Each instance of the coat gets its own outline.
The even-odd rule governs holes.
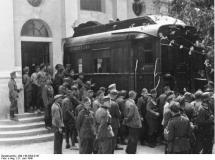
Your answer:
[[[112,100],[110,100],[110,109],[109,109],[111,117],[111,124],[112,128],[119,128],[120,127],[120,123],[119,123],[121,112],[120,112],[118,104],[114,101]]]
[[[63,118],[63,112],[61,107],[60,104],[55,102],[55,104],[54,102],[51,109],[52,115],[52,125],[57,128],[62,128],[64,127]]]
[[[8,82],[9,94],[9,100],[12,101],[16,101],[18,99],[18,95],[19,91],[17,88],[16,81],[14,79],[10,79],[9,84]]]
[[[98,139],[109,138],[113,137],[114,135],[111,125],[111,116],[108,110],[109,109],[106,109],[102,107],[100,107],[96,112],[95,116],[96,120],[96,127],[97,137]]]
[[[23,78],[24,92],[27,93],[31,92],[32,90],[32,86],[31,79],[28,74],[25,74],[24,73]]]
[[[146,111],[146,107],[148,99],[148,97],[144,97],[142,95],[139,99],[138,97],[138,101],[137,104],[139,112],[142,118],[145,119]]]
[[[42,97],[44,105],[47,107],[51,104],[53,103],[54,97],[54,90],[52,86],[50,85],[45,85],[45,87],[43,89],[43,93]]]
[[[167,141],[168,151],[168,153],[174,153],[189,152],[191,148],[190,143],[190,139],[192,134],[192,130],[189,119],[183,115],[177,114],[176,115],[172,117],[168,123],[167,127],[165,129],[164,135]]]
[[[80,139],[87,138],[87,139],[90,138],[88,139],[93,138],[95,138],[96,133],[95,126],[95,121],[94,114],[93,112],[88,110],[84,108],[84,109],[80,111],[77,118],[77,122],[76,124],[77,130],[79,134]]]
[[[208,138],[212,136],[213,138],[214,132],[214,116],[211,110],[209,110],[208,104],[203,103],[201,108],[200,108],[198,116],[196,118],[196,123],[198,127],[198,133],[204,138]]]
[[[64,123],[65,127],[70,127],[68,128],[75,127],[75,117],[74,108],[73,104],[72,104],[70,99],[67,97],[65,98],[64,98],[62,102],[63,118]]]
[[[125,112],[123,124],[129,127],[134,128],[141,128],[142,126],[140,115],[138,111],[138,109],[134,101],[135,100],[129,99],[128,99],[125,104]]]

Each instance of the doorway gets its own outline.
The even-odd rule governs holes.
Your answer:
[[[21,42],[21,46],[22,60],[22,68],[26,67],[24,66],[29,66],[30,70],[33,64],[38,65],[42,64],[40,63],[49,64],[50,60],[49,55],[49,43],[47,42]],[[31,69],[30,72],[31,74]]]

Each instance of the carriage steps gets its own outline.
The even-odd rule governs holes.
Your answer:
[[[54,137],[54,135],[52,131],[48,130],[45,128],[44,119],[44,115],[43,113],[39,114],[31,113],[25,113],[23,114],[17,114],[16,116],[18,117],[19,121],[13,121],[9,119],[4,120],[0,120],[0,145],[17,145],[24,144],[37,143],[49,141],[53,141]]]

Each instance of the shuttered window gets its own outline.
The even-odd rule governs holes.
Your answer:
[[[99,11],[101,12],[102,11],[102,7],[101,0],[80,0],[80,8],[83,10]]]

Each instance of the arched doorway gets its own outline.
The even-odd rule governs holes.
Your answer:
[[[37,65],[40,65],[41,63],[50,64],[50,54],[49,56],[50,50],[50,40],[51,34],[50,30],[48,26],[44,21],[37,19],[30,19],[32,20],[28,20],[23,26],[21,32],[21,37],[22,35],[21,42],[22,64],[22,68],[26,67],[24,66],[29,66],[31,70],[32,71],[31,65],[32,66],[33,64]]]

